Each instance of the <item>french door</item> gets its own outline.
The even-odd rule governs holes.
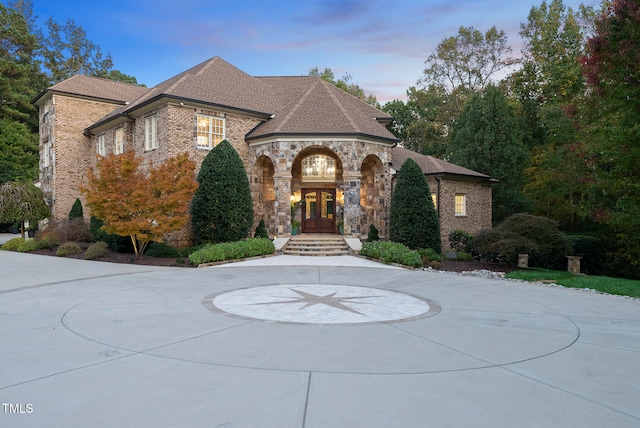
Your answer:
[[[302,189],[302,196],[303,201],[302,206],[302,233],[336,233],[336,206],[335,202],[336,196],[336,189]]]

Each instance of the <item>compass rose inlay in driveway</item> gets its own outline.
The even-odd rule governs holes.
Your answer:
[[[355,324],[399,321],[420,318],[433,315],[439,311],[439,307],[433,302],[394,291],[364,287],[327,284],[290,284],[259,287],[244,289],[207,296],[203,301],[203,305],[211,310],[228,313],[246,318],[293,323],[328,324]]]

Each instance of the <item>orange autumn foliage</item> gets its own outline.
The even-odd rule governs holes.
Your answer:
[[[195,163],[189,159],[187,153],[174,156],[155,168],[150,163],[146,172],[141,168],[142,160],[136,157],[134,151],[128,151],[123,154],[106,156],[99,159],[94,170],[90,169],[87,174],[88,181],[86,186],[81,189],[86,195],[87,204],[93,216],[103,221],[103,228],[106,232],[131,238],[136,256],[142,254],[150,241],[162,241],[164,234],[182,229],[189,220],[189,205],[197,186],[195,178]]]

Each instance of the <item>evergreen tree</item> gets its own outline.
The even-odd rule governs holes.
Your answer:
[[[203,162],[197,179],[199,186],[193,197],[191,207],[191,215],[192,227],[197,244],[227,242],[242,240],[248,237],[253,219],[253,206],[248,178],[241,159],[238,154],[228,141],[224,140],[209,152]]]
[[[506,98],[497,87],[490,85],[483,92],[473,95],[457,119],[452,130],[450,143],[451,161],[465,167],[488,175],[500,181],[493,189],[493,219],[497,223],[512,214],[526,210],[526,202],[522,193],[524,181],[524,169],[528,162],[528,154],[522,139],[521,126]]]
[[[259,224],[256,228],[254,236],[256,238],[264,238],[268,239],[268,232],[263,218],[260,222]]]
[[[441,248],[440,227],[428,183],[421,169],[413,159],[409,158],[403,164],[398,172],[396,186],[392,194],[390,218],[390,241],[402,243],[412,249],[423,248],[431,248],[440,254]]]
[[[79,198],[77,198],[74,203],[70,211],[68,216],[69,220],[70,220],[77,218],[83,218],[83,210],[81,202]]]

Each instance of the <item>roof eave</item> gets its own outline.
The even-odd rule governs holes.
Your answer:
[[[274,114],[269,112],[263,112],[216,103],[190,98],[177,96],[169,94],[159,94],[139,104],[134,106],[127,110],[128,113],[141,109],[149,105],[157,102],[164,98],[165,99],[178,102],[203,105],[220,109],[243,113],[265,118],[266,120]]]
[[[399,140],[394,138],[390,138],[361,133],[331,133],[327,132],[323,133],[319,132],[311,133],[303,133],[299,132],[293,133],[274,132],[272,133],[254,136],[246,136],[245,139],[248,142],[266,139],[270,139],[280,137],[300,137],[304,138],[315,137],[335,137],[358,138],[372,139],[389,144],[397,144]]]

